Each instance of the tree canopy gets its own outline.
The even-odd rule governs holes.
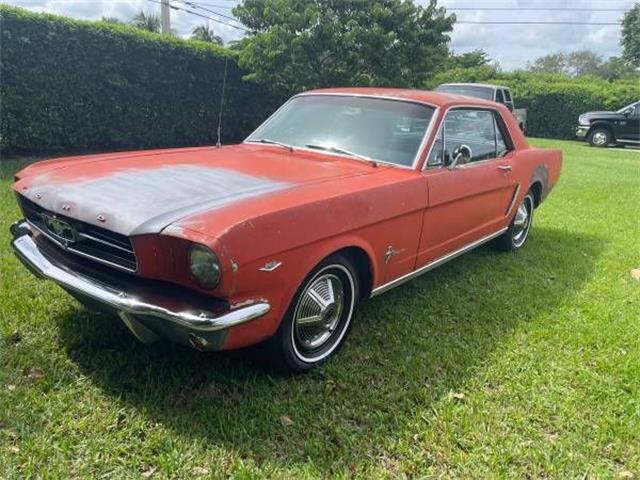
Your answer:
[[[410,0],[380,0],[373,2],[357,0],[244,0],[232,13],[252,31],[240,44],[240,65],[249,72],[248,77],[265,83],[280,91],[289,93],[317,87],[345,85],[362,86],[366,85],[416,87],[421,85],[436,72],[448,57],[448,36],[456,17],[448,14],[432,0],[424,7],[416,5]]]
[[[131,25],[137,28],[153,32],[160,32],[161,26],[160,18],[156,15],[148,13],[145,13],[142,9],[138,13],[133,16],[130,22]]]
[[[623,48],[623,58],[637,68],[640,68],[640,3],[635,3],[633,8],[627,11],[624,16],[622,21],[621,40],[621,44]]]
[[[632,77],[637,75],[631,63],[619,57],[611,57],[605,61],[602,56],[588,50],[581,50],[568,53],[553,53],[538,58],[527,67],[529,71],[541,73],[561,74],[575,77],[589,75],[603,78],[609,80],[614,80],[618,78]]]
[[[207,24],[203,24],[197,26],[193,28],[192,33],[190,39],[195,40],[203,41],[213,43],[220,45],[224,44],[222,37],[215,34],[214,30],[209,28]]]

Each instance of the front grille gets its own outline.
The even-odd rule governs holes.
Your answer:
[[[29,223],[57,245],[70,252],[126,271],[133,272],[137,271],[137,260],[129,237],[87,223],[54,213],[19,195],[19,201],[24,214]],[[52,231],[45,220],[47,217],[62,220],[71,226],[72,232],[67,239]]]

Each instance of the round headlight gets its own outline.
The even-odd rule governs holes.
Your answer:
[[[190,269],[191,273],[197,282],[204,288],[211,289],[217,285],[220,279],[221,274],[218,259],[214,252],[209,248],[204,245],[195,244],[190,247],[189,257]]]

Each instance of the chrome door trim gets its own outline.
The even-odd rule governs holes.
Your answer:
[[[430,262],[420,268],[373,289],[371,293],[370,297],[374,297],[387,291],[427,272],[434,269],[451,260],[489,241],[497,237],[506,231],[508,227],[504,227],[496,232],[483,237],[460,248]]]

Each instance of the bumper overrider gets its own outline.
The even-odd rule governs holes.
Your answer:
[[[128,275],[107,271],[102,267],[93,267],[69,257],[57,248],[35,238],[31,226],[24,220],[10,227],[13,237],[12,246],[17,257],[36,277],[52,280],[89,307],[116,314],[139,340],[145,343],[151,343],[161,338],[167,338],[178,343],[189,345],[200,350],[218,350],[223,348],[228,329],[261,317],[270,311],[270,304],[262,300],[248,301],[236,306],[162,282],[144,280]]]

